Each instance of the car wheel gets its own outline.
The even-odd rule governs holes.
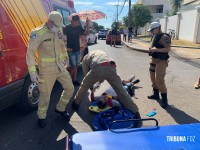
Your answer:
[[[97,44],[97,39],[96,37],[94,43]]]
[[[32,83],[30,79],[30,77],[29,77],[25,80],[24,85],[22,91],[22,95],[18,105],[21,110],[29,112],[34,110],[38,106],[39,98],[40,94],[38,86],[36,83]]]

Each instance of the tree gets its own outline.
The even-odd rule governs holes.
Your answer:
[[[102,25],[99,25],[98,28],[99,30],[104,29],[106,28]]]
[[[125,28],[125,27],[121,25],[120,27],[119,25],[119,30],[121,34]]]
[[[99,26],[98,23],[94,22],[93,21],[94,30],[98,31],[99,30]]]
[[[118,23],[117,22],[113,22],[111,26],[111,28],[117,27],[118,25]]]
[[[172,8],[172,13],[170,14],[175,15],[177,14],[177,13],[180,9],[184,0],[171,0]]]
[[[151,21],[153,17],[148,7],[143,5],[144,4],[135,4],[137,5],[133,5],[133,7],[131,9],[131,17],[132,15],[131,19],[132,17],[131,22],[130,20],[132,26],[135,27],[135,36],[137,36],[137,33],[138,27],[143,27],[147,24],[145,23],[151,22]]]
[[[122,18],[123,22],[126,27],[128,27],[128,17],[126,16]]]

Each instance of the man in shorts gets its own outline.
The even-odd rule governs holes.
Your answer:
[[[80,35],[87,35],[89,32],[87,27],[87,30],[84,30],[80,24],[80,19],[78,15],[74,15],[71,20],[71,24],[70,24],[63,28],[63,32],[67,39],[67,49],[69,57],[70,70],[70,74],[74,85],[80,85],[80,84],[77,80],[77,74],[78,66],[80,63],[81,56],[80,55]]]

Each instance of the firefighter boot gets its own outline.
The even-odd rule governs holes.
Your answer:
[[[70,121],[70,117],[69,113],[65,111],[61,112],[55,109],[55,112],[59,114],[66,119],[66,121],[70,122],[68,121]]]
[[[166,108],[168,105],[167,93],[161,93],[162,100],[161,105],[162,108]]]
[[[71,107],[75,110],[79,110],[79,105],[74,102],[76,101],[73,101]]]
[[[150,99],[157,99],[155,100],[160,99],[159,94],[159,90],[154,88],[153,90],[153,94],[149,96],[147,96],[149,100]]]

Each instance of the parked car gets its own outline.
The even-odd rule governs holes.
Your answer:
[[[86,36],[88,37],[86,37],[88,45],[90,45],[92,43],[97,43],[97,36],[94,31],[90,30],[90,34]]]
[[[98,35],[98,39],[102,38],[101,39],[107,38],[106,37],[106,33],[107,35],[108,30],[99,30]]]
[[[110,29],[107,33],[106,38],[106,44],[110,44],[111,42],[111,31]],[[118,30],[117,35],[116,44],[119,45],[121,45],[121,36],[119,31]]]
[[[0,110],[17,103],[22,109],[26,111],[30,111],[37,108],[40,93],[37,84],[31,82],[26,61],[26,56],[27,48],[29,37],[31,30],[43,24],[48,18],[47,14],[53,10],[58,11],[62,14],[64,19],[63,22],[65,25],[69,23],[68,17],[74,9],[74,5],[73,1],[69,0],[38,0],[33,2],[32,0],[21,0],[16,2],[8,0],[3,0],[5,1],[0,1],[0,60]]]

